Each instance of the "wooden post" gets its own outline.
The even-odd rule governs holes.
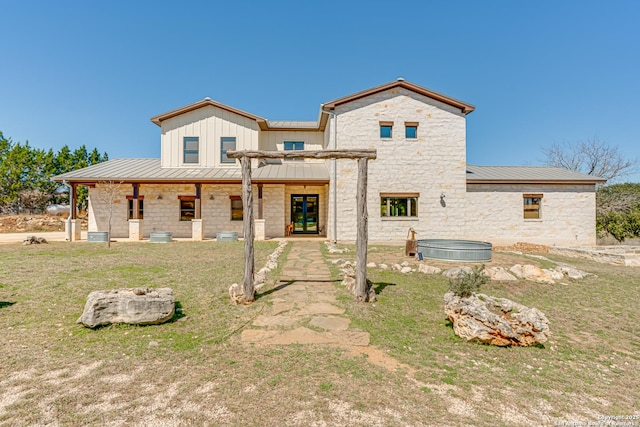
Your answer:
[[[133,190],[132,205],[132,219],[139,219],[139,184],[137,183],[133,183],[132,186]]]
[[[201,188],[202,184],[200,183],[196,183],[195,186],[195,192],[196,192],[194,208],[195,212],[194,213],[194,219],[201,219]]]
[[[252,183],[251,176],[251,159],[245,156],[241,157],[242,176],[243,220],[244,243],[245,259],[243,281],[244,303],[253,302],[255,291],[254,284],[254,229]]]
[[[263,219],[263,184],[259,184],[257,185],[258,189],[258,219]]]
[[[357,254],[356,277],[356,284],[355,295],[358,301],[367,301],[367,283],[366,274],[367,254],[368,232],[367,193],[368,167],[367,158],[358,158],[358,164],[357,193],[357,231],[356,244]]]
[[[69,202],[70,212],[70,216],[73,221],[77,218],[76,210],[77,198],[77,185],[75,184],[71,184],[70,198]]]

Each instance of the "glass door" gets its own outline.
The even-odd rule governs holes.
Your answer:
[[[318,215],[319,211],[318,207],[319,195],[291,195],[291,220],[294,224],[293,233],[299,234],[303,233],[314,234],[318,234]]]

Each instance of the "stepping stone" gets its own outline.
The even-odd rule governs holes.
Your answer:
[[[335,331],[327,333],[333,336],[333,343],[346,346],[368,346],[370,342],[370,336],[367,332],[351,330],[352,331],[346,330],[348,331]]]
[[[241,332],[240,338],[242,342],[251,343],[259,343],[264,341],[277,335],[279,331],[270,330],[246,329]]]
[[[330,316],[318,316],[311,319],[312,320],[308,323],[312,326],[323,329],[331,331],[342,331],[347,330],[350,323],[350,319],[338,317]]]
[[[293,309],[295,305],[293,303],[289,302],[285,302],[284,300],[280,301],[275,301],[274,299],[274,302],[271,315],[272,314],[274,316],[279,314],[284,313]]]
[[[332,342],[332,337],[330,337],[325,334],[316,332],[304,327],[302,327],[285,332],[272,337],[264,341],[265,344],[327,344]]]
[[[280,315],[278,316],[259,316],[254,320],[253,325],[263,327],[286,327],[293,326],[299,319],[289,316],[284,316]]]
[[[320,302],[318,303],[313,303],[306,306],[301,307],[297,314],[298,315],[306,315],[329,314],[343,314],[345,310],[328,303]]]

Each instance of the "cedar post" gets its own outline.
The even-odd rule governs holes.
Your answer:
[[[77,185],[75,184],[71,184],[70,199],[69,203],[70,207],[70,218],[74,221],[77,217],[76,211],[77,197]]]
[[[251,159],[246,156],[241,156],[242,178],[243,218],[244,245],[245,257],[243,281],[244,299],[245,303],[253,301],[255,292],[254,283],[254,240],[255,228],[253,214],[253,202],[251,172]]]
[[[368,232],[368,216],[366,195],[367,197],[368,163],[368,158],[358,158],[357,198],[357,230],[356,245],[357,253],[356,276],[356,287],[355,292],[357,300],[364,302],[367,301],[367,283],[366,274],[367,254]]]
[[[201,219],[201,188],[202,184],[200,183],[196,183],[195,186],[195,191],[196,193],[194,207],[195,212],[194,213],[194,219]]]
[[[139,184],[137,183],[133,183],[132,186],[133,191],[132,204],[132,219],[139,219]]]
[[[263,219],[263,184],[259,184],[257,185],[258,189],[258,219]]]

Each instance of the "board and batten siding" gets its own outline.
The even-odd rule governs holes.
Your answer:
[[[182,166],[195,167],[240,167],[236,164],[226,164],[220,162],[220,143],[221,137],[236,137],[236,150],[257,150],[259,146],[258,142],[259,128],[257,123],[253,120],[214,106],[206,106],[196,110],[162,121],[161,152],[161,167],[178,167]],[[199,163],[184,165],[183,160],[183,137],[199,137]]]
[[[284,141],[304,141],[304,150],[322,150],[324,142],[324,132],[318,131],[261,131],[259,137],[261,150],[276,151],[284,151]],[[303,159],[307,162],[324,162],[324,160],[312,159]]]

